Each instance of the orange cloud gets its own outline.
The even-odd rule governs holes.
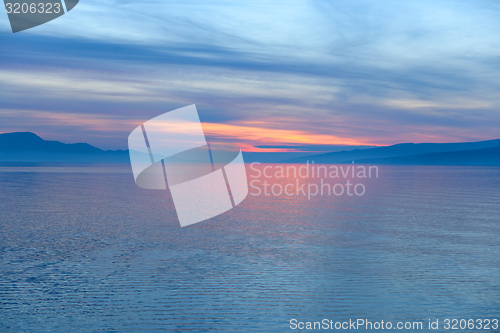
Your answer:
[[[371,143],[360,140],[349,138],[345,138],[333,135],[316,134],[301,130],[289,130],[268,128],[270,124],[263,122],[245,122],[239,125],[212,123],[202,123],[205,134],[210,135],[219,139],[228,139],[237,140],[245,151],[252,152],[267,151],[265,152],[276,151],[288,151],[285,149],[273,149],[275,150],[255,148],[256,145],[289,145],[304,144],[345,145],[370,145]]]

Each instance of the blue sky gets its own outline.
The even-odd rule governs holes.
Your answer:
[[[206,131],[213,139],[237,142],[248,148],[260,144],[390,144],[402,142],[430,142],[475,141],[500,138],[500,75],[500,1],[210,1],[82,1],[70,13],[41,26],[12,35],[6,13],[0,14],[0,132],[32,131],[45,138],[67,142],[88,142],[99,147],[110,149],[126,148],[128,134],[140,123],[169,110],[196,103]]]

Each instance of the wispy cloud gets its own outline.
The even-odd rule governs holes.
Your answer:
[[[261,143],[304,143],[310,140],[326,141],[330,144],[386,144],[409,141],[447,141],[478,140],[500,137],[499,90],[500,36],[490,32],[499,30],[500,5],[490,1],[376,1],[360,0],[346,2],[322,1],[258,1],[243,3],[228,1],[182,1],[82,1],[72,12],[45,25],[16,34],[11,33],[5,17],[0,17],[0,132],[17,122],[16,127],[37,131],[36,123],[30,126],[11,110],[28,110],[52,123],[51,133],[67,133],[64,121],[56,121],[52,115],[70,115],[80,126],[72,131],[73,141],[95,135],[95,141],[106,147],[125,148],[127,132],[134,124],[183,105],[197,104],[203,122],[210,125],[211,135],[238,141],[249,147]],[[109,119],[123,125],[116,131],[95,123]]]

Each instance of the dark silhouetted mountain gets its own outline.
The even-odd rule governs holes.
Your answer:
[[[440,154],[437,153],[467,151],[498,147],[500,146],[500,139],[494,140],[475,142],[453,143],[422,143],[418,144],[410,143],[406,143],[383,147],[359,150],[345,151],[314,155],[298,158],[294,158],[283,161],[285,163],[304,163],[313,161],[316,163],[330,164],[343,163],[366,163],[370,161],[386,159],[387,164],[409,164],[409,162],[403,162],[404,159],[397,159],[406,156],[428,154],[432,155],[421,159],[418,164],[440,164],[431,161],[432,158],[437,158]],[[457,161],[461,160],[457,154]]]
[[[363,164],[377,164],[381,165],[385,164],[398,165],[453,165],[476,166],[500,166],[500,146],[491,148],[459,151],[424,154],[419,154],[407,156],[392,157],[377,159],[363,159],[356,161],[356,163]]]
[[[105,151],[85,143],[67,144],[56,141],[47,141],[35,134],[30,132],[16,132],[14,133],[8,133],[0,134],[0,161],[5,162],[90,162],[94,163],[103,162],[113,162],[118,163],[125,162],[129,162],[128,150],[119,150],[113,151],[109,150]]]
[[[313,161],[317,164],[322,163],[328,164],[341,163],[378,164],[413,165],[500,165],[500,139],[477,142],[453,143],[428,143],[416,144],[410,143],[398,144],[390,146],[364,149],[346,150],[322,154],[303,153],[300,157],[285,160],[284,163],[304,163]],[[129,163],[129,155],[127,150],[102,150],[86,143],[67,144],[55,141],[46,141],[34,133],[26,132],[0,134],[0,162],[64,162],[115,163]],[[263,154],[273,154],[271,153],[259,153]]]

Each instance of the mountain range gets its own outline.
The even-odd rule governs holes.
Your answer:
[[[476,142],[448,143],[405,143],[380,147],[346,147],[341,151],[317,154],[309,152],[301,156],[283,160],[279,163],[309,163],[313,161],[317,164],[342,164],[346,163],[367,164],[420,165],[483,165],[500,166],[500,139]],[[0,133],[0,162],[53,162],[126,163],[130,162],[128,150],[103,150],[86,143],[67,144],[56,141],[48,141],[31,132]],[[274,153],[260,153],[260,162],[272,162],[264,160],[265,155]],[[250,160],[246,159],[246,163],[253,161],[251,153],[244,153]]]
[[[48,141],[31,132],[16,132],[14,133],[8,133],[0,134],[0,162],[74,162],[83,163],[87,162],[92,163],[118,163],[129,162],[128,150],[102,150],[86,143],[67,144],[56,141]]]
[[[313,161],[318,164],[341,164],[345,163],[368,164],[418,165],[500,165],[500,139],[476,142],[448,143],[422,143],[418,144],[410,143],[405,143],[388,146],[367,149],[335,152],[312,155],[284,160],[283,163],[305,163]]]

